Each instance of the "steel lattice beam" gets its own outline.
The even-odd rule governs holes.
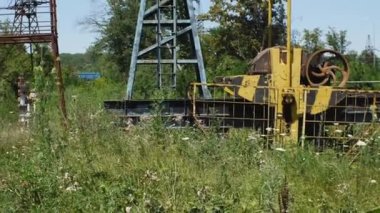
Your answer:
[[[167,80],[163,71],[162,65],[167,64],[171,65],[171,70],[169,79],[171,88],[175,89],[177,86],[177,71],[182,70],[182,65],[189,64],[195,65],[195,72],[198,82],[206,84],[206,75],[198,32],[198,27],[192,2],[194,0],[157,0],[153,6],[147,8],[147,0],[140,1],[140,7],[136,29],[135,37],[134,41],[126,93],[126,99],[132,99],[133,91],[138,65],[151,64],[156,65],[156,77],[157,87],[161,89],[169,85],[164,85]],[[188,36],[190,43],[185,45],[191,47],[192,57],[186,58],[180,58],[178,50],[179,48],[179,37]],[[141,45],[143,42],[143,32],[148,26],[156,28],[155,42],[148,47],[142,48]],[[212,96],[205,85],[202,90],[203,97],[209,98]],[[155,58],[146,58],[148,54],[155,55]],[[169,36],[162,35],[170,30]],[[186,14],[179,14],[179,11],[185,11]],[[169,53],[164,54],[165,48]],[[183,6],[186,8],[178,8]]]

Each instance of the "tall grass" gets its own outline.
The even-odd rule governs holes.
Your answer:
[[[375,141],[371,147],[364,148],[353,163],[352,157],[329,151],[319,154],[311,150],[302,150],[297,147],[289,147],[286,151],[266,150],[255,133],[247,130],[232,130],[226,134],[222,135],[212,131],[204,133],[192,127],[176,130],[163,128],[161,118],[155,118],[127,129],[115,125],[116,118],[103,110],[102,100],[120,98],[120,86],[101,80],[100,82],[88,83],[67,90],[67,95],[70,119],[70,125],[67,131],[61,128],[59,115],[54,96],[49,97],[45,104],[46,109],[43,114],[36,115],[38,122],[34,122],[29,131],[19,132],[13,123],[2,129],[0,136],[0,212],[48,211],[69,212],[280,212],[280,203],[286,202],[290,212],[363,212],[380,206],[380,141]],[[284,188],[287,192],[287,197],[284,202]]]

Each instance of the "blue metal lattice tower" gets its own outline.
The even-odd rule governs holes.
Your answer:
[[[206,75],[198,32],[198,26],[195,14],[195,9],[193,4],[193,0],[152,0],[153,2],[146,0],[141,0],[140,5],[136,29],[127,86],[126,99],[132,99],[134,84],[139,65],[154,65],[156,69],[156,77],[158,90],[165,87],[175,89],[177,86],[177,72],[182,70],[183,66],[187,65],[191,65],[195,67],[195,73],[197,77],[197,81],[201,83],[206,83]],[[145,32],[149,27],[155,29],[155,41],[142,49],[142,43],[148,43],[143,39],[146,39]],[[201,91],[204,98],[210,98],[211,96],[206,85],[201,87]],[[192,53],[188,55],[180,54],[179,49],[185,47]],[[181,46],[180,42],[184,40],[184,36],[189,42],[185,46]]]

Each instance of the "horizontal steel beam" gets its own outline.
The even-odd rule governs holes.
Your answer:
[[[164,45],[172,40],[177,36],[183,35],[184,34],[188,32],[192,29],[191,26],[189,26],[177,32],[177,35],[175,35],[165,38],[161,41],[161,45]],[[143,50],[141,50],[138,54],[138,56],[140,56],[144,55],[153,50],[157,48],[158,46],[158,44],[155,44],[148,47]]]
[[[145,20],[144,19],[143,24],[148,25],[159,25],[158,20]],[[186,20],[187,19],[183,20],[177,20],[176,23],[178,25],[182,25],[191,24],[190,20]],[[170,25],[174,24],[174,20],[161,20],[160,23],[162,25]]]
[[[176,63],[179,64],[196,64],[199,62],[195,59],[178,59]],[[157,60],[158,59],[144,59],[136,61],[138,62],[136,63],[140,64],[158,64],[159,61]],[[174,64],[175,60],[171,59],[161,59],[160,62],[162,64]]]
[[[14,44],[33,43],[48,43],[52,42],[53,38],[52,34],[38,34],[34,35],[16,35],[18,36],[4,35],[0,36],[0,44]]]
[[[144,15],[145,17],[150,15],[154,13],[158,8],[158,4],[156,4],[154,5],[145,11]],[[161,7],[166,4],[170,2],[171,1],[173,0],[162,0],[164,1],[160,1],[160,7]]]

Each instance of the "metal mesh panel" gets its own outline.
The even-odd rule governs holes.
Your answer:
[[[259,94],[260,98],[257,98],[253,101],[248,101],[235,95],[241,87],[222,84],[207,84],[207,86],[210,91],[213,98],[211,99],[201,99],[200,87],[205,85],[203,84],[193,84],[189,94],[189,99],[191,99],[192,109],[192,115],[200,128],[215,128],[227,130],[231,128],[245,128],[252,129],[259,136],[269,142],[268,144],[273,144],[275,137],[278,132],[274,131],[276,124],[275,115],[276,108],[272,101],[277,102],[277,91],[274,89],[266,87],[255,87],[256,94]]]
[[[345,151],[350,149],[354,146],[366,145],[376,136],[379,129],[379,113],[378,104],[376,100],[380,97],[380,93],[368,91],[349,90],[337,89],[332,89],[331,97],[328,103],[316,103],[311,100],[306,101],[306,107],[307,111],[303,126],[304,138],[306,142],[311,144],[320,149],[324,149],[331,148]],[[314,99],[313,94],[318,93],[318,88],[308,88],[304,90],[308,95],[308,99]],[[311,113],[312,109],[317,107],[326,109],[319,113]]]

